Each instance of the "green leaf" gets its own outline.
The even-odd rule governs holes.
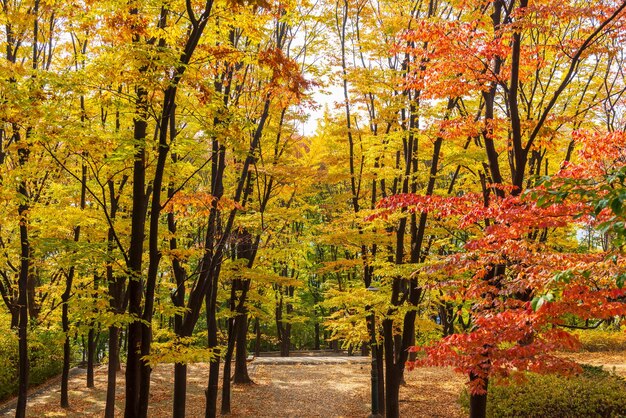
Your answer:
[[[543,295],[533,298],[531,302],[531,307],[533,311],[537,311],[547,302],[552,302],[554,299],[554,295],[550,292]]]
[[[597,215],[605,208],[609,205],[609,199],[604,198],[604,199],[599,200],[594,209],[595,216],[596,215]]]
[[[618,197],[612,199],[610,205],[611,209],[615,215],[621,215],[623,210],[622,204],[622,200]]]
[[[616,284],[619,289],[622,289],[624,285],[626,282],[626,273],[620,273],[616,278]]]
[[[553,281],[558,282],[569,283],[571,280],[573,276],[573,272],[570,270],[566,270],[556,274],[553,278]]]

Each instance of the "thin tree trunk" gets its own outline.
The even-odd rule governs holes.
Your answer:
[[[119,348],[119,328],[115,326],[111,326],[109,329],[109,336],[108,340],[109,350],[109,361],[107,371],[107,384],[106,401],[104,417],[107,418],[114,418],[115,412],[116,379],[117,375],[119,359],[118,356]]]
[[[384,370],[384,349],[382,345],[379,345],[376,351],[377,362],[378,378],[378,400],[379,412],[382,416],[384,414],[386,409],[385,400],[385,377]]]
[[[255,357],[259,357],[260,356],[261,344],[261,337],[262,335],[260,326],[260,322],[259,318],[256,318],[255,321]]]
[[[235,318],[228,318],[228,341],[226,355],[225,353],[222,384],[221,414],[229,414],[231,410],[231,388],[230,384],[231,376],[231,364],[235,343]],[[231,290],[231,311],[234,311],[234,302],[236,295],[235,286],[235,282],[234,280]]]
[[[18,334],[19,340],[18,349],[19,353],[18,370],[18,398],[15,418],[26,418],[27,393],[29,374],[28,341],[28,301],[27,296],[29,280],[31,249],[29,238],[28,219],[29,206],[28,199],[29,195],[25,178],[19,182],[17,191],[22,197],[21,202],[18,206],[21,262],[18,280],[18,299],[19,313]],[[33,41],[32,66],[33,70],[37,70],[38,47],[38,24],[39,0],[35,0],[32,13],[34,17],[33,30]],[[15,144],[18,144],[18,161],[20,167],[24,167],[29,161],[30,151],[27,144],[20,145],[19,127],[14,123]],[[30,128],[26,129],[26,138],[29,137]]]
[[[70,364],[71,350],[70,337],[66,334],[64,345],[64,356],[62,372],[61,383],[61,398],[60,403],[62,408],[68,408],[69,406],[68,385]],[[63,312],[62,322],[64,331],[69,330],[69,323],[66,312]],[[66,307],[64,304],[63,311],[66,311]]]
[[[26,412],[27,394],[29,373],[28,342],[28,320],[27,297],[27,286],[30,263],[30,246],[27,222],[28,205],[23,203],[19,205],[20,224],[19,228],[21,243],[21,259],[18,283],[18,295],[19,317],[18,331],[19,341],[19,350],[18,399],[16,411],[16,418],[26,418]],[[22,148],[20,151],[20,160],[24,165],[28,159],[28,149]],[[18,192],[24,196],[27,196],[26,184],[23,180],[19,185]]]
[[[317,322],[315,322],[314,327],[314,350],[320,350],[320,324]]]
[[[217,401],[219,378],[219,373],[220,359],[219,352],[216,352],[210,363],[209,370],[209,375],[208,386],[205,392],[206,398],[205,418],[215,418],[217,414]],[[217,325],[215,316],[214,314],[207,318],[208,333],[209,347],[213,347],[217,351]],[[208,312],[210,303],[207,300],[207,310]]]
[[[87,371],[86,384],[89,389],[95,387],[94,378],[94,362],[95,352],[97,341],[97,337],[93,328],[90,328],[88,333],[87,352]]]

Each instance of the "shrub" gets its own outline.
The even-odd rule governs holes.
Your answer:
[[[600,367],[583,365],[583,373],[577,376],[567,377],[552,375],[541,375],[528,373],[526,382],[519,384],[502,381],[490,385],[488,396],[487,417],[520,417],[562,418],[585,417],[613,417],[626,416],[626,381],[619,377],[604,370]],[[461,403],[467,410],[469,407],[469,397],[465,391],[461,398]]]
[[[17,367],[18,363],[18,340],[17,335],[13,332],[3,332],[0,338],[0,401],[13,395],[17,388],[17,381],[18,371]]]
[[[30,363],[29,380],[29,385],[33,386],[43,383],[48,379],[61,373],[63,362],[63,336],[60,332],[46,331],[30,334],[29,339],[29,359]],[[1,333],[0,340],[0,401],[15,395],[17,391],[18,377],[18,338],[15,332],[8,331]]]
[[[580,331],[576,333],[580,340],[582,345],[581,349],[584,351],[594,352],[609,351],[622,351],[626,350],[626,333],[622,331],[594,330],[589,330],[585,331]]]
[[[40,384],[52,377],[61,373],[63,365],[63,348],[64,338],[62,332],[44,331],[33,335],[33,337],[29,342],[29,356],[30,366],[29,383],[31,386]]]

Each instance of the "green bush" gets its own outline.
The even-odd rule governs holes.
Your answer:
[[[29,352],[30,368],[29,382],[31,386],[40,384],[52,377],[61,373],[63,365],[63,347],[64,339],[63,334],[59,332],[46,331],[35,334],[30,342]]]
[[[489,386],[487,409],[487,417],[501,418],[506,417],[553,418],[598,417],[621,417],[626,416],[626,383],[623,379],[604,370],[600,367],[583,365],[583,373],[577,376],[567,377],[548,375],[528,374],[526,382],[519,384],[504,382],[495,382]],[[461,398],[461,404],[469,410],[469,396],[465,391]]]
[[[17,388],[18,364],[18,339],[16,333],[7,331],[8,332],[3,332],[0,338],[0,400],[7,398],[14,394]]]
[[[63,336],[60,332],[45,331],[29,335],[29,359],[30,363],[29,384],[33,386],[43,383],[48,379],[61,373],[63,362]],[[7,331],[0,336],[0,401],[10,397],[17,393],[18,373],[18,338],[15,332]]]
[[[612,351],[626,351],[626,332],[622,331],[594,330],[578,331],[576,333],[580,340],[582,345],[581,350],[591,352]]]

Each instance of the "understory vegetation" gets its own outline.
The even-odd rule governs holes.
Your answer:
[[[621,324],[626,311],[626,0],[22,0],[0,1],[0,331],[0,397],[17,390],[16,418],[27,417],[28,387],[60,371],[60,407],[71,408],[69,369],[80,361],[86,368],[85,386],[94,387],[94,365],[106,364],[107,386],[102,416],[113,418],[119,405],[116,388],[120,370],[124,369],[124,417],[148,418],[153,370],[161,363],[173,364],[171,415],[185,417],[190,363],[209,362],[204,410],[206,418],[232,413],[232,384],[249,385],[248,354],[274,350],[284,357],[299,349],[347,351],[372,355],[373,407],[388,418],[399,418],[399,393],[407,372],[417,367],[450,366],[467,380],[471,418],[483,418],[488,410],[488,389],[498,396],[498,381],[513,371],[557,375],[575,367],[562,351],[626,349]],[[552,377],[530,377],[550,385]]]
[[[487,417],[494,418],[516,417],[539,418],[591,417],[603,418],[624,416],[626,412],[626,380],[597,366],[583,365],[581,373],[573,376],[566,376],[527,374],[515,381],[511,378],[497,381],[489,388]],[[461,404],[469,411],[469,396],[466,391],[461,397]]]

